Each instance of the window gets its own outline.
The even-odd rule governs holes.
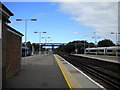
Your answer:
[[[96,52],[98,50],[90,50],[90,52]]]
[[[112,52],[112,50],[107,50],[107,52]]]
[[[104,52],[104,50],[99,50],[100,52]]]

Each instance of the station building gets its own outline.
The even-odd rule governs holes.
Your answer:
[[[0,90],[2,86],[2,46],[1,37],[0,39]]]
[[[0,11],[1,15],[0,16],[0,30],[1,28],[0,33],[0,47],[3,47],[1,48],[0,49],[0,58],[1,56],[0,61],[2,58],[2,79],[4,83],[8,78],[9,78],[13,76],[20,70],[21,66],[21,48],[22,38],[23,34],[22,34],[13,28],[8,25],[9,22],[10,24],[9,17],[15,15],[12,12],[1,3],[0,4],[1,4]]]

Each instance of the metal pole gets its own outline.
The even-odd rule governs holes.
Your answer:
[[[84,55],[85,53],[85,40],[84,42]]]
[[[97,42],[96,37],[96,33],[94,31],[95,37],[94,35],[95,40],[96,48],[97,46]]]
[[[39,55],[41,52],[41,44],[40,46],[41,40],[41,32],[39,32]]]
[[[117,47],[117,32],[116,35],[116,56],[118,56]]]
[[[45,38],[45,46],[46,44],[46,36]],[[46,45],[45,47],[45,55],[46,53]]]
[[[77,43],[75,43],[75,54],[77,54]]]
[[[25,21],[25,48],[27,47],[27,18]],[[25,49],[25,58],[27,55],[27,50]]]
[[[116,34],[116,47],[117,45],[117,32]]]

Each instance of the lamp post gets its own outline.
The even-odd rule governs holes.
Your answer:
[[[84,53],[85,55],[85,48],[86,44],[85,43],[87,40],[84,40]]]
[[[54,46],[52,46],[51,50],[49,47],[48,52],[49,54],[54,48]],[[46,41],[49,43],[53,40],[48,40],[50,41]]]
[[[118,56],[117,48],[118,42],[118,35],[120,35],[120,33],[117,33],[111,32],[111,34],[115,34],[116,36],[116,56]]]
[[[96,32],[94,32],[94,37],[91,37],[95,39],[95,42],[97,48],[97,38],[101,38],[100,37],[96,37]]]
[[[51,38],[49,37],[41,37],[45,39],[45,45],[47,43],[47,39]]]
[[[77,47],[77,43],[75,43],[75,54],[79,53],[78,52]]]
[[[39,33],[39,55],[41,52],[40,53],[41,50],[41,43],[40,45],[41,41],[41,33],[47,33],[45,32],[33,32],[35,33]]]
[[[47,39],[51,38],[49,37],[41,37],[45,39],[45,45],[47,43]],[[46,53],[46,48],[45,51]]]
[[[118,43],[118,36],[120,33],[117,33],[111,32],[111,34],[115,34],[116,36],[116,47]]]
[[[51,40],[47,41],[49,42],[53,41]]]
[[[25,21],[25,46],[26,48],[27,38],[27,22],[30,21],[37,21],[37,19],[16,19],[16,21]],[[25,52],[25,58],[27,54],[27,53],[26,49]]]

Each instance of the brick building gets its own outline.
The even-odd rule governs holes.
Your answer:
[[[21,63],[21,43],[23,34],[22,34],[6,24],[11,22],[8,19],[11,17],[9,16],[13,16],[13,13],[2,4],[2,7],[0,7],[0,12],[2,12],[2,37],[1,35],[2,39],[1,38],[2,42],[2,68],[3,82],[7,81],[5,80],[11,77],[17,73],[20,69],[21,65],[20,67]]]
[[[2,86],[2,42],[0,37],[0,90]]]

